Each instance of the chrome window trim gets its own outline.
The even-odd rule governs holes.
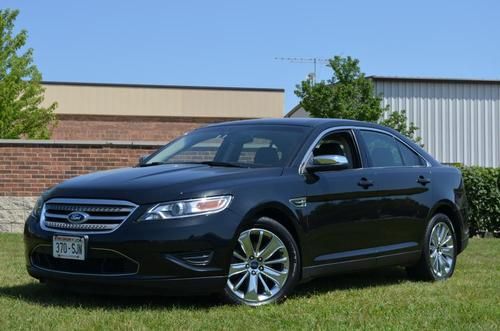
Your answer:
[[[326,129],[321,132],[309,147],[302,160],[299,166],[298,172],[300,176],[305,174],[305,168],[307,164],[307,160],[311,157],[313,149],[324,136],[331,133],[336,131],[347,130],[351,130],[354,138],[353,138],[359,153],[361,163],[361,168],[367,169],[388,168],[397,168],[395,167],[363,167],[363,157],[360,146],[357,139],[356,134],[353,130],[362,130],[378,132],[384,134],[388,135],[392,137],[406,146],[424,160],[426,164],[419,166],[401,166],[406,168],[423,167],[432,167],[431,163],[422,155],[412,147],[398,137],[391,133],[391,132],[380,129],[368,127],[356,126],[339,126]]]
[[[89,199],[67,198],[54,198],[48,200],[44,202],[41,213],[40,218],[40,224],[41,228],[45,231],[56,233],[77,235],[92,234],[107,234],[111,233],[115,231],[124,224],[137,209],[139,206],[135,204],[128,201],[122,200],[98,199]],[[45,219],[46,205],[52,203],[74,204],[103,205],[125,205],[131,207],[132,209],[127,217],[124,218],[122,222],[116,225],[113,229],[105,231],[85,231],[84,229],[79,231],[74,231],[47,227]]]
[[[85,273],[81,273],[64,271],[60,271],[46,268],[38,266],[33,263],[32,256],[34,251],[39,247],[52,247],[52,245],[46,244],[38,244],[31,250],[30,255],[30,260],[31,266],[41,270],[56,273],[74,275],[96,276],[103,277],[109,277],[126,276],[135,275],[139,273],[140,263],[137,261],[118,251],[112,249],[96,248],[88,248],[94,250],[109,251],[118,254],[132,262],[136,264],[137,268],[135,272],[131,273],[117,273],[113,274]]]

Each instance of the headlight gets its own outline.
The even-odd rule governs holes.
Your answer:
[[[42,197],[39,197],[35,203],[35,204],[31,213],[32,216],[36,218],[39,218],[41,215],[41,213],[43,206],[44,201],[43,201]]]
[[[141,217],[138,221],[149,221],[173,219],[195,216],[212,214],[220,212],[227,208],[232,200],[232,196],[228,195],[218,196],[186,200],[182,200],[158,204],[152,208]]]

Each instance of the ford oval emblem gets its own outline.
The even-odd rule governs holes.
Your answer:
[[[82,212],[72,212],[67,216],[67,220],[71,223],[78,224],[83,223],[88,220],[88,219],[90,215],[86,213]]]

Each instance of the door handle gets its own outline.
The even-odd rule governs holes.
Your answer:
[[[364,188],[365,189],[369,188],[369,187],[374,185],[373,182],[373,181],[366,179],[368,178],[363,177],[358,183],[358,185]]]
[[[430,183],[431,181],[431,180],[421,175],[420,175],[417,180],[417,182],[425,186],[425,185]]]

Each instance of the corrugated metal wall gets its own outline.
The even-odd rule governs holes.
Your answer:
[[[380,80],[374,79],[377,94],[383,94],[383,105],[389,105],[392,110],[406,110],[408,119],[420,128],[418,135],[422,138],[425,149],[442,162],[458,162],[469,165],[500,167],[500,83],[488,82],[464,82],[421,80]]]

